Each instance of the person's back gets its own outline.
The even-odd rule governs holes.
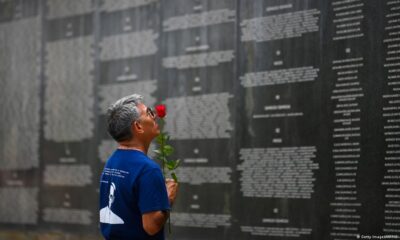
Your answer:
[[[147,157],[147,152],[151,141],[161,133],[156,122],[156,116],[153,111],[141,102],[142,96],[134,94],[120,99],[110,106],[107,113],[108,132],[118,144],[118,148],[108,160],[101,175],[100,184],[100,205],[99,214],[101,231],[106,240],[164,240],[163,228],[169,215],[169,210],[175,200],[178,186],[174,180],[170,179],[165,180],[159,166],[152,160]]]
[[[107,239],[164,239],[162,230],[153,236],[150,236],[144,231],[142,223],[142,213],[158,210],[169,210],[169,206],[165,184],[159,166],[150,159],[142,152],[134,150],[127,150],[117,149],[107,162],[102,174],[100,182],[100,217],[101,229],[103,236]]]

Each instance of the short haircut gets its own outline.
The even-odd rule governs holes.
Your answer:
[[[142,103],[143,97],[137,94],[131,94],[133,95],[126,96],[118,100],[109,107],[107,113],[107,128],[108,132],[115,141],[119,142],[133,138],[133,134],[131,130],[131,126],[133,122],[138,120],[140,116],[140,111],[137,107],[138,104]]]

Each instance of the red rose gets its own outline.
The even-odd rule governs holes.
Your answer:
[[[164,118],[166,115],[166,106],[162,104],[158,105],[155,107],[157,114],[158,117],[160,118]]]

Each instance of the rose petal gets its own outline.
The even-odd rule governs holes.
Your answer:
[[[157,116],[160,118],[164,118],[166,115],[166,106],[162,104],[158,105],[155,107],[156,113],[157,111]]]

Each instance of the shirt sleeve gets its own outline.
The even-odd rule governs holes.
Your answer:
[[[141,214],[149,212],[156,211],[170,210],[170,207],[166,188],[165,181],[162,174],[160,169],[154,168],[144,172],[139,178],[138,185],[138,206]]]

